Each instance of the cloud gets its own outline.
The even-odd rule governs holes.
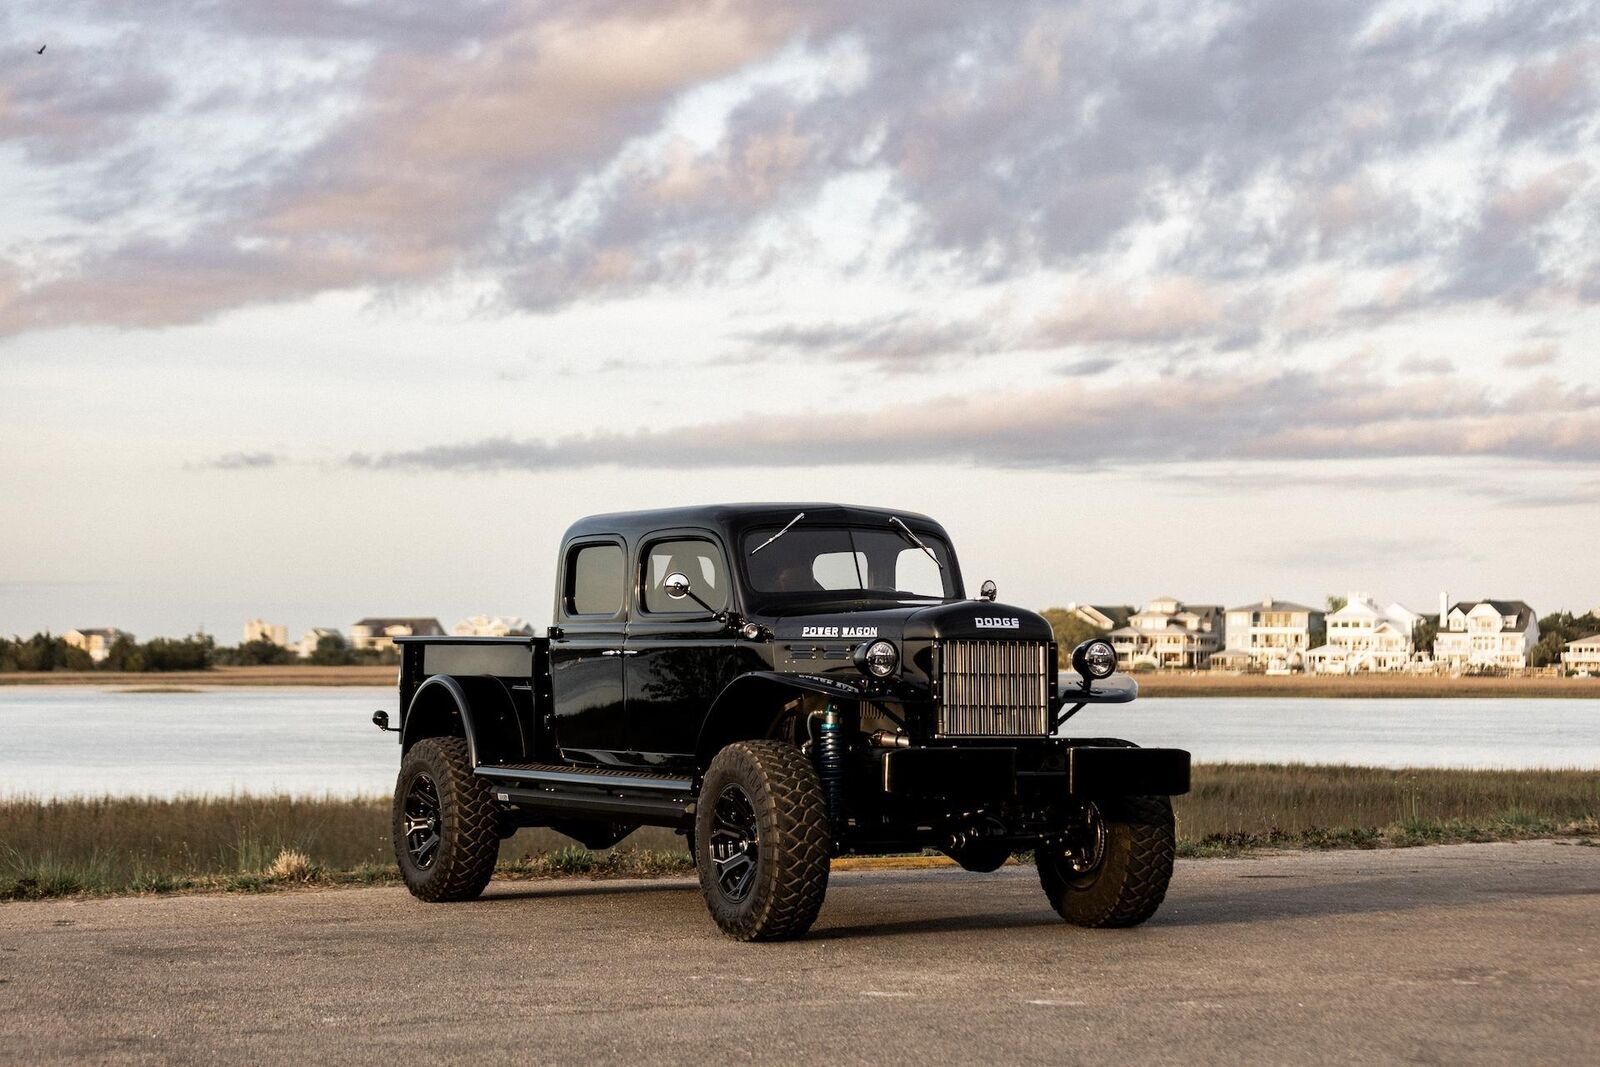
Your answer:
[[[1205,460],[1261,461],[1338,458],[1449,457],[1507,457],[1582,464],[1600,461],[1600,393],[1547,381],[1509,394],[1452,380],[1397,384],[1340,367],[1319,375],[1300,371],[1224,376],[1197,374],[1087,388],[1075,381],[1041,389],[947,398],[862,412],[786,412],[783,419],[757,415],[670,429],[574,436],[546,441],[496,438],[350,457],[349,465],[366,469],[537,471],[608,465],[636,468],[703,468],[953,462],[989,467],[1080,469],[1114,462],[1171,463]]]
[[[1593,7],[1580,0],[1414,11],[1367,0],[1280,0],[1259,4],[880,4],[577,0],[567,4],[215,3],[155,0],[130,24],[121,4],[92,0],[71,8],[106,43],[0,80],[0,133],[44,159],[87,164],[60,197],[126,215],[130,232],[64,234],[64,250],[35,263],[0,315],[5,332],[85,322],[145,327],[190,322],[227,309],[341,289],[423,289],[467,278],[489,287],[499,308],[532,310],[777,272],[827,238],[811,213],[842,180],[869,180],[881,200],[858,257],[913,280],[927,270],[984,285],[1054,275],[1106,280],[1067,292],[1044,326],[1059,344],[1146,345],[1204,338],[1225,349],[1267,344],[1268,283],[1311,267],[1341,278],[1367,270],[1410,271],[1405,298],[1371,302],[1365,322],[1436,303],[1524,299],[1545,289],[1596,300],[1600,271],[1588,251],[1600,233],[1590,174],[1576,163],[1527,178],[1515,142],[1559,136],[1570,159],[1595,152]],[[191,149],[195,121],[218,96],[186,90],[193,74],[167,54],[178,31],[186,54],[274,52],[281,62],[265,74],[246,63],[223,87],[267,127],[303,98],[321,102],[328,115],[283,138],[256,137],[258,156],[175,185],[153,171],[130,206],[118,152],[150,161]],[[1444,165],[1464,143],[1479,144],[1472,169]],[[879,358],[844,342],[835,358]],[[930,341],[905,333],[907,354]]]
[[[1119,342],[1141,343],[1174,341],[1192,336],[1214,334],[1238,319],[1229,313],[1229,297],[1218,289],[1188,277],[1157,278],[1141,286],[1083,283],[1073,285],[1064,297],[1058,310],[1042,319],[1038,326],[1041,338],[1055,345]]]
[[[282,457],[270,452],[249,452],[238,451],[222,455],[211,461],[208,465],[219,470],[254,470],[274,467],[282,463]]]
[[[1503,134],[1507,139],[1518,139],[1568,129],[1574,124],[1592,116],[1595,99],[1594,67],[1600,60],[1600,48],[1589,42],[1563,51],[1549,60],[1531,60],[1518,65],[1505,82],[1499,95],[1499,105],[1507,112]]]
[[[1430,358],[1413,355],[1408,357],[1401,361],[1398,368],[1402,373],[1409,374],[1437,376],[1447,375],[1454,372],[1454,364],[1448,359],[1441,357]]]
[[[971,321],[924,322],[910,312],[863,321],[787,324],[744,333],[741,338],[754,347],[753,355],[767,355],[775,352],[791,352],[849,362],[870,362],[893,371],[913,371],[945,356],[978,354],[1004,347],[991,324]]]
[[[1517,350],[1505,356],[1503,362],[1507,368],[1531,368],[1549,365],[1556,360],[1558,353],[1557,347],[1551,343]]]
[[[1056,373],[1068,377],[1090,377],[1103,373],[1116,365],[1116,361],[1110,358],[1102,357],[1090,357],[1065,363],[1055,368]]]

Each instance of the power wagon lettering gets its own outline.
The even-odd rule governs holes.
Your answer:
[[[878,636],[878,627],[854,626],[840,627],[836,626],[803,626],[801,638],[874,638]]]

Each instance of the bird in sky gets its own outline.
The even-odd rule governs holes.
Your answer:
[[[41,55],[45,52],[46,45],[42,45],[35,53]]]

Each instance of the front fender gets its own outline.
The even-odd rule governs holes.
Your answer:
[[[816,675],[790,674],[768,671],[754,671],[742,675],[727,684],[713,701],[696,741],[696,765],[702,769],[721,748],[734,741],[769,738],[773,736],[788,705],[797,694],[810,692],[843,699],[860,700],[870,696],[863,688],[847,682]]]

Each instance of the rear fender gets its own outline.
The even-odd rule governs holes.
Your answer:
[[[467,676],[433,675],[421,684],[414,693],[402,724],[402,752],[408,751],[416,742],[428,737],[459,736],[466,739],[470,761],[474,767],[487,763],[510,762],[528,757],[527,741],[511,695],[502,681],[492,676]]]

